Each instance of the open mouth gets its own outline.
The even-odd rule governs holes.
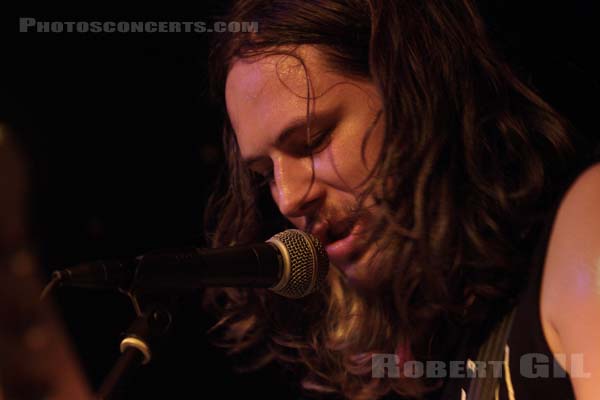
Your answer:
[[[326,242],[329,244],[338,241],[347,237],[351,233],[356,222],[356,218],[351,220],[346,220],[341,223],[337,223],[330,227],[327,231],[327,238]]]
[[[359,257],[366,244],[362,238],[363,225],[357,217],[351,220],[345,220],[344,223],[337,223],[334,227],[330,227],[327,231],[327,236],[325,248],[331,262],[338,267],[345,270],[351,266]]]

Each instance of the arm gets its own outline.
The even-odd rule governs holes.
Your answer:
[[[550,239],[543,276],[540,303],[542,324],[547,341],[555,355],[566,355],[566,359],[561,360],[558,356],[559,363],[569,372],[577,400],[592,400],[600,398],[600,164],[592,167],[583,173],[571,187],[562,202],[558,211]],[[583,363],[575,361],[581,356]]]

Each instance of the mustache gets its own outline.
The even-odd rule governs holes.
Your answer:
[[[307,221],[304,230],[308,232],[313,232],[315,227],[319,223],[325,223],[332,227],[340,223],[345,224],[353,223],[370,212],[367,208],[358,204],[344,204],[344,205],[325,208],[321,210],[317,214],[307,217]]]

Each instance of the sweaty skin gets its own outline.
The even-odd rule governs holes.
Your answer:
[[[356,200],[379,155],[384,133],[384,124],[381,115],[381,98],[376,88],[370,81],[342,75],[325,64],[323,55],[316,47],[300,46],[295,53],[301,58],[288,55],[272,55],[260,58],[237,60],[230,71],[226,83],[226,97],[227,109],[242,157],[250,169],[268,179],[272,196],[281,213],[299,229],[309,230],[328,245],[327,232],[345,229],[352,210],[356,208]],[[361,284],[368,282],[369,272],[365,265],[373,253],[374,245],[351,239],[351,243],[339,241],[326,247],[333,265],[341,269],[351,281]],[[353,226],[352,238],[369,223],[366,217]],[[310,106],[310,119],[307,121],[307,106]],[[314,145],[307,146],[308,135]],[[364,140],[366,145],[364,155],[361,150]],[[310,131],[306,130],[310,121]]]

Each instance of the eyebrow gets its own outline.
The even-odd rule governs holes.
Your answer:
[[[276,137],[275,142],[275,146],[280,146],[288,140],[291,135],[302,129],[302,130],[306,131],[307,121],[307,115],[296,117],[294,117]],[[326,121],[331,121],[339,114],[339,110],[336,108],[319,112],[320,113],[314,112],[311,117],[310,122],[312,127],[323,123]],[[258,156],[254,157],[243,158],[243,162],[247,168],[251,168],[253,164],[258,162],[265,158],[264,156]]]

